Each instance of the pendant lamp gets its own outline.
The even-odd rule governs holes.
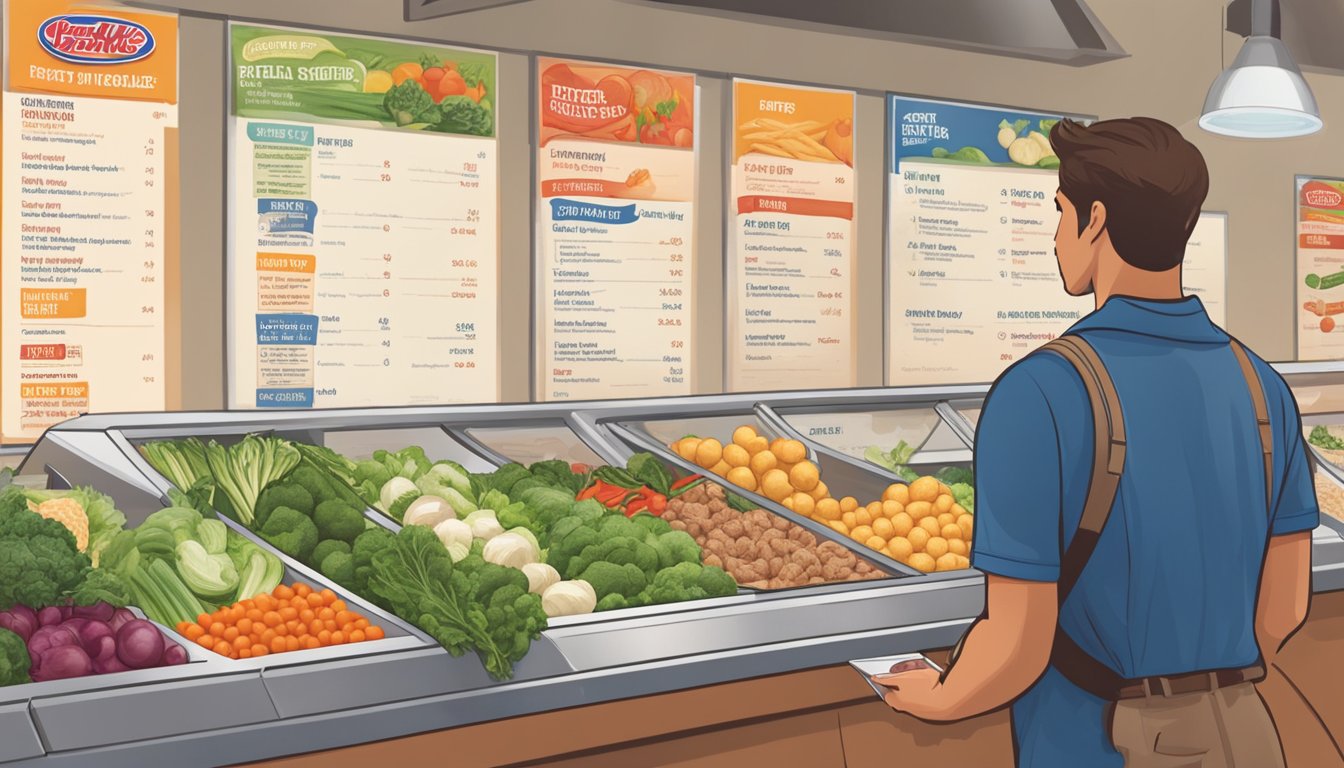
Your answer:
[[[1283,42],[1272,35],[1273,0],[1251,0],[1252,27],[1251,33],[1231,66],[1220,74],[1208,92],[1199,124],[1204,129],[1213,133],[1238,138],[1269,139],[1305,136],[1319,131],[1323,126],[1313,94]]]

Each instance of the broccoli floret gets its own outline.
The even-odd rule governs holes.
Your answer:
[[[352,590],[363,595],[371,594],[367,589],[368,581],[373,572],[372,565],[374,554],[395,544],[395,535],[383,528],[377,527],[365,531],[357,537],[352,547],[353,569],[354,567]]]
[[[633,522],[643,528],[646,532],[645,540],[647,541],[652,537],[656,537],[672,530],[670,525],[667,521],[646,512],[639,512],[629,519]]]
[[[7,629],[0,628],[0,687],[22,684],[30,682],[29,673],[31,661],[26,645],[22,637]]]
[[[327,555],[320,565],[320,570],[323,575],[340,585],[350,585],[354,580],[354,567],[352,555],[344,552],[336,551]]]
[[[27,509],[27,502],[18,486],[10,486],[0,497],[0,609],[6,609],[16,604],[22,604],[36,609],[55,604],[84,582],[92,566],[89,557],[78,550],[73,534],[60,522],[44,518]]]
[[[259,532],[264,538],[282,552],[302,562],[307,563],[319,539],[318,531],[311,518],[296,510],[286,507],[279,507],[272,512],[267,522]]]
[[[383,463],[372,459],[368,459],[357,463],[354,472],[354,477],[359,484],[371,483],[375,488],[380,488],[391,479],[392,474]]]
[[[127,606],[130,601],[128,587],[115,572],[102,568],[91,570],[81,584],[75,588],[71,596],[73,603],[79,606],[85,606],[97,603],[106,603],[118,608]]]
[[[694,538],[684,531],[670,530],[657,537],[653,544],[659,559],[659,568],[668,568],[679,563],[700,563],[702,552]]]
[[[600,599],[597,603],[595,608],[595,612],[622,609],[630,606],[627,600],[621,593],[613,592]]]
[[[617,594],[625,598],[633,597],[645,589],[648,583],[645,574],[635,565],[628,563],[619,565],[611,562],[599,561],[591,564],[579,575],[579,579],[587,582],[592,586],[600,601],[611,594]]]
[[[605,539],[620,537],[631,538],[642,541],[646,535],[646,529],[621,514],[613,514],[602,519],[597,527],[599,534]]]
[[[579,555],[570,559],[564,572],[568,579],[578,578],[590,565],[600,562],[607,562],[619,565],[632,564],[650,578],[660,567],[659,552],[652,546],[640,540],[625,536],[620,536],[604,540],[584,548]]]
[[[437,122],[437,115],[429,114],[435,106],[433,99],[425,89],[415,80],[408,79],[386,91],[383,101],[384,108],[393,118],[399,127],[422,121],[422,117],[434,117],[433,122]]]
[[[519,569],[502,566],[482,561],[478,562],[469,557],[458,564],[469,571],[473,582],[477,601],[485,604],[489,603],[494,593],[506,587],[519,587],[525,594],[529,589],[528,577]]]
[[[326,500],[316,506],[313,519],[321,539],[334,539],[352,543],[365,529],[365,519],[362,513],[342,501],[334,500]]]
[[[254,530],[264,527],[272,512],[279,507],[288,507],[311,517],[314,511],[314,498],[311,493],[301,486],[291,483],[285,482],[271,485],[261,495],[255,507],[253,524]]]
[[[287,478],[288,482],[303,487],[312,497],[315,504],[328,499],[340,498],[329,478],[316,468],[306,464],[301,464]]]
[[[547,618],[543,609],[540,596],[528,593],[526,584],[512,583],[501,587],[492,592],[488,601],[484,601],[487,633],[497,648],[513,662],[521,660],[529,650],[531,642],[539,637],[541,632],[547,625]],[[516,569],[504,569],[520,574]]]
[[[325,539],[318,542],[311,556],[313,562],[319,564],[323,563],[327,556],[335,552],[343,552],[347,554],[352,554],[352,548],[350,544],[344,541],[333,539]]]
[[[560,529],[559,523],[551,534],[551,543],[546,560],[562,574],[567,574],[570,560],[578,556],[586,547],[600,543],[601,538],[597,531],[583,524],[573,525],[561,538],[554,531]]]
[[[730,576],[718,568],[702,566],[696,563],[682,562],[670,568],[659,571],[646,589],[641,593],[641,597],[648,600],[648,604],[659,604],[686,601],[736,593],[736,585]]]

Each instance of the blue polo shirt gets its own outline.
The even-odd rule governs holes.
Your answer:
[[[1084,572],[1060,613],[1060,625],[1081,648],[1126,678],[1248,666],[1259,658],[1253,627],[1257,592],[1268,537],[1315,529],[1320,519],[1296,403],[1282,378],[1258,357],[1251,356],[1263,384],[1273,429],[1274,475],[1271,509],[1265,510],[1264,472],[1252,402],[1226,333],[1211,322],[1197,296],[1163,303],[1115,296],[1070,329],[1094,346],[1116,384],[1127,432],[1126,462],[1111,517]],[[1038,353],[1025,358],[1002,375],[987,398],[976,436],[975,469],[977,490],[973,566],[991,574],[1033,581],[1057,581],[1062,552],[1078,527],[1089,483],[1094,449],[1091,405],[1077,371],[1058,354]],[[1124,761],[1111,745],[1105,702],[1071,685],[1053,667],[1011,707],[1020,766],[1122,767]]]

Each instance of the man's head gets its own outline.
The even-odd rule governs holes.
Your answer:
[[[1167,123],[1149,117],[1099,121],[1088,126],[1064,119],[1051,130],[1049,140],[1060,160],[1059,189],[1055,200],[1061,215],[1055,239],[1057,257],[1065,289],[1072,296],[1092,294],[1099,269],[1117,254],[1120,261],[1114,268],[1161,274],[1180,267],[1188,240],[1198,220],[1209,186],[1207,166],[1199,150]]]

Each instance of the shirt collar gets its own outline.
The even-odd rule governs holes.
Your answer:
[[[1125,332],[1171,340],[1195,343],[1224,344],[1229,340],[1227,334],[1210,320],[1199,298],[1192,295],[1176,300],[1161,301],[1112,295],[1102,307],[1075,323],[1070,332],[1102,330]]]

